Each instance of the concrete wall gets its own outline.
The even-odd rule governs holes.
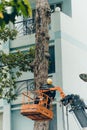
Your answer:
[[[71,18],[62,13],[58,12],[55,12],[53,15],[53,17],[56,17],[55,21],[53,21],[54,29],[55,37],[55,41],[56,41],[57,38],[57,43],[55,42],[55,45],[57,46],[56,55],[56,60],[57,64],[56,65],[59,69],[59,65],[58,61],[60,61],[61,69],[60,68],[62,75],[60,80],[61,82],[61,84],[65,92],[65,93],[69,94],[73,93],[74,94],[79,94],[81,97],[82,98],[86,100],[86,95],[87,87],[86,83],[85,83],[79,78],[79,74],[82,73],[87,72],[87,63],[86,59],[87,55],[87,49],[86,40],[84,43],[83,39],[83,35],[84,33],[85,32],[81,31],[82,26],[81,28],[80,25]],[[72,114],[71,116],[69,112],[69,124],[70,130],[77,130],[81,129],[80,125],[78,125],[78,124],[74,118]],[[66,119],[66,111],[64,114]],[[59,60],[59,56],[60,58],[62,61]],[[59,53],[60,51],[60,55]],[[66,127],[67,129],[67,126]]]
[[[0,113],[0,130],[3,130],[3,113]]]
[[[68,86],[70,86],[70,83],[72,87],[71,92],[75,92],[81,94],[85,99],[85,95],[83,90],[86,90],[86,83],[84,83],[84,82],[80,80],[79,75],[79,74],[87,71],[87,65],[86,67],[87,61],[86,62],[87,52],[87,43],[86,39],[84,43],[83,39],[83,35],[84,33],[82,29],[81,31],[81,27],[76,23],[75,25],[75,23],[72,18],[71,18],[67,16],[62,13],[61,12],[60,19],[60,25],[61,31],[57,33],[60,33],[61,41],[62,61],[62,65],[63,81],[63,85]],[[69,91],[71,90],[68,87]],[[83,87],[80,86],[85,86]]]
[[[71,17],[72,15],[72,9],[71,0],[63,0],[63,4],[62,9],[63,7],[63,13],[64,13],[69,16]]]
[[[86,18],[87,12],[87,7],[86,9],[87,1],[85,0],[79,0],[81,1],[77,0],[75,1],[73,0],[72,1],[72,18],[74,23],[78,26],[79,26],[80,30],[81,35],[80,33],[79,36],[80,40],[82,37],[82,42],[86,44],[87,44],[87,34],[86,36],[87,32],[87,16]]]
[[[34,122],[28,118],[23,116],[20,114],[20,110],[15,110],[11,112],[11,122],[12,122],[11,126],[11,130],[25,130],[23,129],[28,130],[30,130],[28,129],[33,130],[33,124]]]

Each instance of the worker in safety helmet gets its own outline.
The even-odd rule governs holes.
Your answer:
[[[48,88],[53,88],[55,86],[51,83],[53,83],[52,79],[48,78],[47,81],[47,83],[40,87],[42,88],[39,88],[44,90],[47,89],[49,91],[43,92],[43,93],[47,95],[49,98],[48,99],[48,103],[49,104],[50,104],[51,100],[54,100],[56,93],[56,91],[55,90],[51,90]],[[36,101],[35,99],[35,104],[38,104],[39,103],[39,99],[41,98],[37,97]],[[49,107],[49,105],[48,105],[48,109]]]
[[[53,83],[52,79],[48,78],[47,80],[47,84],[48,88],[54,88],[54,85],[51,83]],[[48,96],[52,98],[53,99],[54,99],[56,95],[56,91],[55,90],[53,91],[48,91]]]
[[[47,80],[47,84],[44,84],[42,87],[42,89],[47,89],[49,91],[43,93],[46,94],[49,98],[48,99],[48,103],[47,108],[49,109],[50,108],[50,104],[51,100],[54,100],[56,93],[55,89],[54,91],[53,91],[48,88],[53,88],[55,86],[51,83],[53,83],[52,79],[48,78]]]
[[[47,94],[50,98],[54,99],[56,95],[56,91],[55,90],[53,91],[50,90],[44,93]],[[46,85],[47,89],[52,88],[55,86],[51,83],[53,83],[52,79],[48,78],[47,80],[47,84]]]

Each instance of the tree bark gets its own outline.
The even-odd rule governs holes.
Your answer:
[[[48,31],[49,31],[48,27],[50,23],[51,18],[50,17],[50,8],[48,2],[48,0],[36,0],[36,36],[35,34],[36,42],[35,40],[36,45],[35,54],[34,69],[34,77],[35,85],[36,89],[40,89],[41,86],[46,83],[46,81],[48,77],[48,67],[49,51],[49,44],[48,46],[49,40],[49,36]],[[49,121],[36,121],[34,125],[34,130],[48,130],[49,128]]]

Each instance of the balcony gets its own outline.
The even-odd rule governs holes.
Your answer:
[[[11,41],[10,47],[10,51],[17,50],[24,47],[23,46],[25,47],[23,48],[28,48],[31,44],[35,44],[35,31],[36,33],[35,19],[32,19],[28,18],[30,19],[21,20],[17,22],[15,22],[14,27],[17,31],[18,32],[17,36],[15,40]],[[49,25],[49,30],[51,30],[51,25]],[[20,43],[22,44],[17,44]]]
[[[50,40],[51,41],[55,42],[55,38],[64,39],[62,38],[68,37],[72,37],[72,38],[74,37],[75,39],[79,39],[82,37],[78,37],[82,35],[80,34],[79,36],[79,32],[80,33],[82,32],[78,30],[80,30],[78,26],[77,26],[78,24],[75,25],[75,22],[74,24],[72,18],[66,15],[60,11],[61,12],[56,12],[52,13],[51,18],[51,25],[49,26]],[[11,42],[10,47],[11,51],[15,50],[16,48],[16,50],[21,48],[25,48],[24,49],[28,47],[33,44],[35,44],[35,23],[34,19],[28,19],[26,20],[25,20],[18,22],[15,23],[15,26],[18,31],[18,35],[16,39],[15,40]],[[76,28],[76,32],[75,30]],[[69,41],[69,38],[68,39]]]

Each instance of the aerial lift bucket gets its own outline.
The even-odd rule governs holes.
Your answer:
[[[27,94],[28,93],[23,93],[23,105],[21,107],[21,113],[22,115],[27,117],[33,120],[40,120],[38,121],[47,120],[51,120],[53,118],[52,105],[48,102],[52,100],[45,94],[43,93],[38,92],[40,93],[34,92],[30,92]]]

